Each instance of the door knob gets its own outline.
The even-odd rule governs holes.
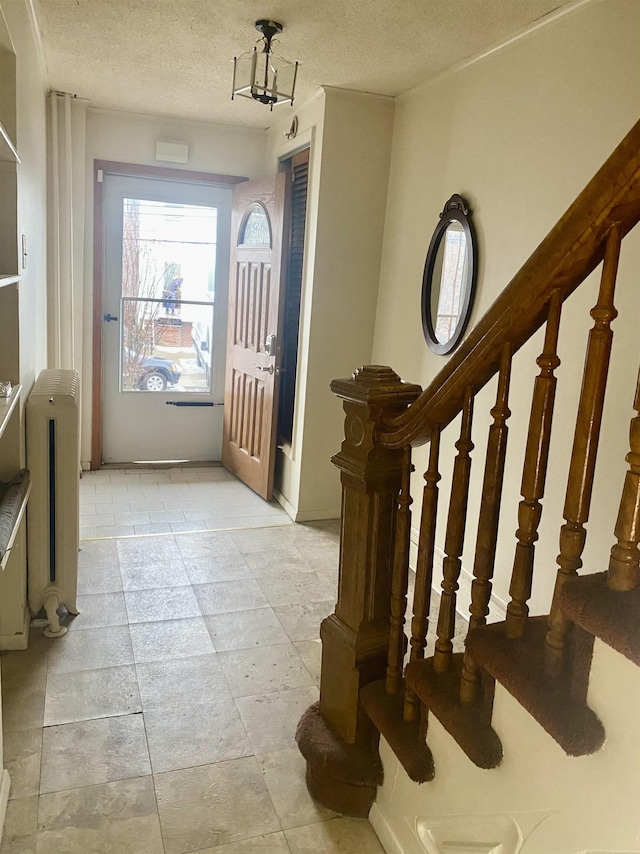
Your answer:
[[[268,366],[256,366],[256,369],[260,371],[268,372],[269,374],[273,374],[274,372],[274,368],[273,364]]]
[[[104,321],[109,322],[116,321],[119,319],[115,316],[113,316],[109,313],[108,313],[104,315]]]

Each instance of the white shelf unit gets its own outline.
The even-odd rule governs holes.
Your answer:
[[[8,538],[4,552],[0,561],[0,571],[4,572],[8,564],[25,514],[30,493],[31,493],[31,483],[30,479],[14,518],[11,532]],[[0,510],[2,509],[2,505],[0,501]]]
[[[1,438],[10,420],[12,414],[20,398],[22,386],[19,384],[13,386],[10,397],[8,398],[0,398],[0,438]]]
[[[5,484],[11,482],[25,466],[24,402],[22,398],[25,390],[21,384],[20,347],[20,291],[22,284],[20,276],[10,273],[0,276],[0,380],[9,380],[13,387],[9,398],[0,398],[0,480]],[[17,513],[13,516],[9,538],[9,547],[0,559],[0,649],[24,649],[28,646],[30,617],[27,598],[27,552],[25,511],[28,499],[28,490],[23,497]],[[0,241],[0,269],[9,270],[13,264],[1,252],[3,241]],[[13,243],[17,244],[17,220],[13,230]],[[9,212],[0,210],[0,219],[6,221]],[[6,200],[0,196],[0,206]]]
[[[16,164],[21,162],[14,143],[8,131],[0,120],[0,160],[14,161]]]

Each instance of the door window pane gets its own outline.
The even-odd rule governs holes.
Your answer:
[[[216,256],[217,208],[126,198],[123,202],[123,217],[120,391],[170,391],[210,393],[211,389]]]
[[[211,393],[212,355],[213,303],[209,302],[170,301],[175,314],[166,314],[165,300],[151,299],[139,299],[123,297],[121,301],[121,351],[120,392],[153,391],[168,391],[194,393]],[[188,315],[190,320],[182,319]]]
[[[245,221],[240,240],[240,245],[270,246],[271,242],[270,227],[267,213],[261,205],[255,205],[251,210]]]

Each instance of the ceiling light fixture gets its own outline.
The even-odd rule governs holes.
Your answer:
[[[233,59],[234,66],[232,100],[237,96],[251,98],[270,106],[293,103],[298,64],[279,57],[272,53],[272,38],[283,31],[283,24],[274,21],[262,19],[255,22],[255,28],[262,34],[262,38],[252,50],[248,51]]]

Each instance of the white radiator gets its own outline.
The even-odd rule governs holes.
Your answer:
[[[26,405],[27,463],[32,479],[32,488],[27,511],[28,577],[28,600],[31,613],[34,617],[44,608],[49,622],[44,634],[55,638],[66,633],[66,627],[60,626],[57,610],[61,604],[72,614],[77,613],[76,602],[79,538],[79,406],[80,388],[78,371],[47,369],[42,371],[34,385]]]

